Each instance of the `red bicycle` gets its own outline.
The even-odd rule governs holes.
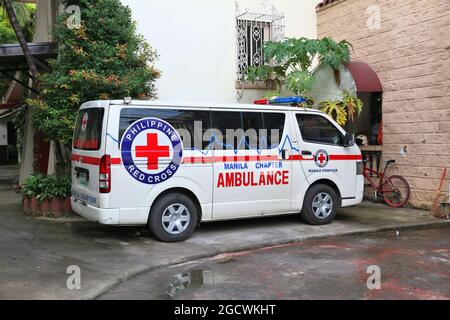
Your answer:
[[[384,200],[388,205],[392,207],[397,208],[404,206],[407,202],[409,198],[410,194],[410,188],[408,183],[404,177],[398,175],[394,175],[386,177],[385,173],[389,165],[395,163],[395,160],[387,160],[383,171],[376,171],[371,169],[364,166],[363,175],[369,182],[371,186],[375,191],[377,196],[382,196]],[[376,181],[378,177],[378,182]]]

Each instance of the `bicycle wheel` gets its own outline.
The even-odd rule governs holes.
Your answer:
[[[384,201],[390,206],[396,208],[401,207],[405,205],[409,199],[410,193],[410,188],[408,182],[401,176],[394,175],[389,177],[384,180],[382,188]]]

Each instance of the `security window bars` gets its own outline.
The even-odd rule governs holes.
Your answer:
[[[276,41],[281,40],[284,36],[284,15],[277,13],[273,6],[268,8],[262,8],[257,12],[252,13],[246,10],[243,12],[237,12],[236,18],[237,38],[237,80],[242,82],[245,78],[246,71],[249,66],[259,66],[264,64],[263,47],[265,41]]]

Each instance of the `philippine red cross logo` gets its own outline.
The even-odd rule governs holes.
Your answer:
[[[143,118],[135,122],[128,127],[123,135],[121,143],[121,152],[123,164],[131,177],[142,183],[151,184],[156,184],[164,182],[175,174],[182,162],[183,150],[182,142],[180,137],[176,130],[167,122],[161,119],[155,118]]]
[[[317,166],[321,168],[325,167],[328,164],[329,158],[328,152],[322,149],[320,150],[318,150],[315,154],[314,160]]]
[[[169,145],[164,146],[158,145],[158,134],[154,133],[147,133],[147,144],[144,146],[136,146],[135,157],[142,157],[147,159],[147,170],[157,170],[158,166],[159,158],[165,157],[169,157],[170,155],[169,149]]]
[[[86,111],[83,115],[81,123],[81,129],[83,133],[86,131],[88,120],[88,114]]]

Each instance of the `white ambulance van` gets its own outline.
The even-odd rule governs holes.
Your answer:
[[[309,224],[318,225],[330,223],[335,216],[338,208],[355,205],[362,201],[363,193],[362,157],[359,148],[355,145],[353,134],[346,133],[333,119],[318,110],[276,105],[255,105],[185,104],[156,101],[137,101],[126,99],[122,101],[94,101],[83,104],[80,109],[74,134],[72,154],[72,191],[71,204],[74,211],[87,219],[110,225],[147,225],[153,234],[162,241],[179,241],[187,239],[201,222],[297,213]]]

